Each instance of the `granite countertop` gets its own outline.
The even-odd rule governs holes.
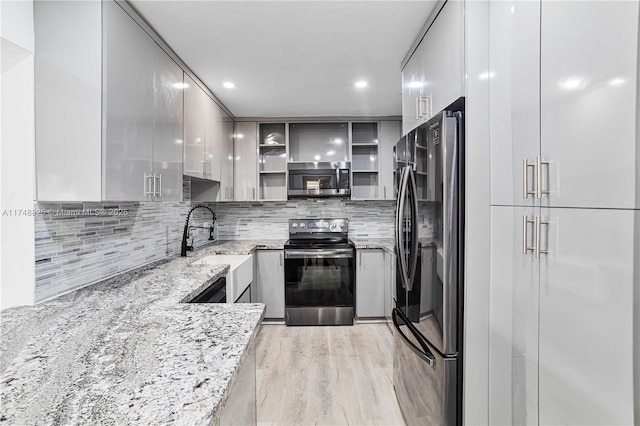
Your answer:
[[[236,241],[219,243],[190,253],[189,257],[162,261],[37,305],[12,308],[1,312],[0,371],[1,424],[179,424],[198,425],[215,423],[234,380],[238,368],[258,330],[264,311],[264,304],[197,304],[179,303],[190,299],[228,271],[228,265],[187,265],[193,260],[210,254],[248,254],[259,246],[282,248],[280,243]]]
[[[189,256],[194,256],[203,257],[202,251],[206,253],[203,255],[211,255],[215,254],[220,255],[229,255],[250,254],[257,249],[263,249],[274,250],[283,249],[286,242],[286,240],[280,239],[266,239],[264,240],[226,240],[217,241],[211,244],[201,248],[196,248],[194,252],[188,252]]]
[[[388,239],[350,238],[355,245],[355,249],[382,249],[392,254],[396,253],[395,252],[395,244],[394,240],[390,238]]]
[[[351,240],[354,244],[356,249],[382,249],[388,252],[388,253],[395,254],[395,241],[392,239],[379,239],[357,238],[352,238]],[[438,247],[437,241],[432,237],[426,237],[424,238],[420,238],[419,241],[422,245],[424,247],[432,245]]]

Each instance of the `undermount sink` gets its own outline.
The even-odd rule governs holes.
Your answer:
[[[191,263],[191,265],[229,265],[230,268],[227,274],[227,282],[226,286],[227,298],[227,303],[234,303],[244,292],[249,286],[253,279],[253,255],[213,255],[204,257]]]

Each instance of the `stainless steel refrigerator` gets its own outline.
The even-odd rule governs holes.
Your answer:
[[[395,307],[392,313],[394,332],[393,380],[397,398],[407,425],[460,425],[462,421],[462,369],[464,193],[463,111],[443,111],[401,139],[394,148],[395,176],[397,195],[395,237],[397,265],[396,270]]]

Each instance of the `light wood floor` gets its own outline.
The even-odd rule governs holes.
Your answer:
[[[392,375],[392,334],[387,324],[358,324],[353,326],[325,327],[287,327],[283,325],[262,325],[257,340],[257,411],[258,425],[405,425],[394,394]]]

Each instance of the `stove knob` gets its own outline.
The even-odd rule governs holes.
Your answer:
[[[305,228],[305,224],[304,223],[300,223],[300,227],[303,228]]]
[[[297,228],[298,227],[297,223],[293,223],[292,226],[293,228]]]
[[[340,226],[340,228],[344,228],[344,223],[341,223]]]
[[[331,223],[330,228],[331,231],[336,231],[337,227],[337,223]]]

